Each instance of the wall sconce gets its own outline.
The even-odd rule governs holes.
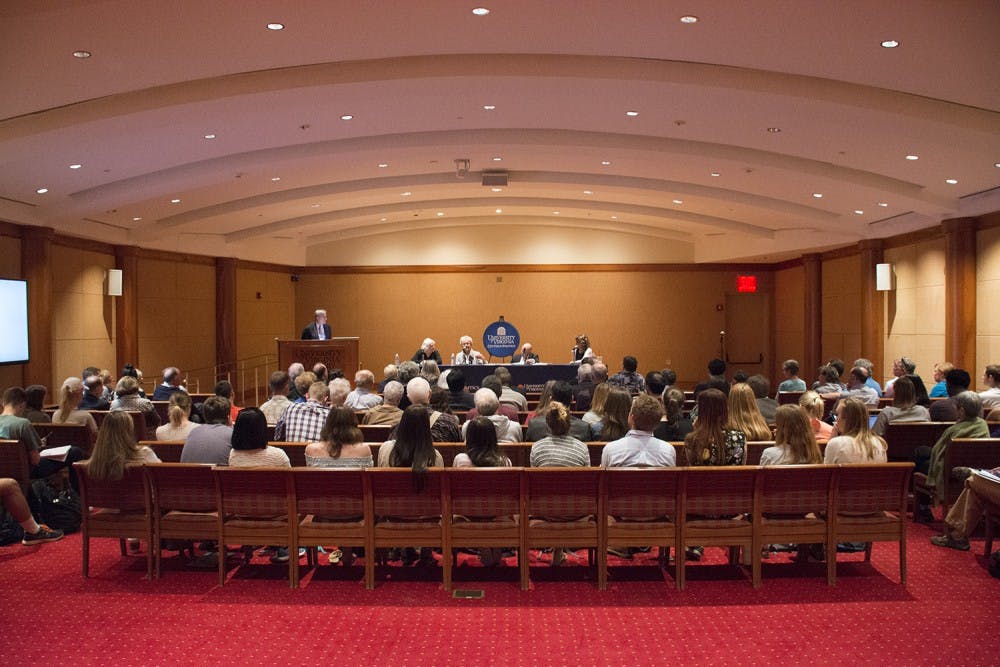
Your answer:
[[[107,271],[106,284],[106,293],[110,296],[122,296],[122,287],[123,283],[122,276],[122,270],[116,269],[110,269]]]
[[[892,264],[886,263],[876,264],[876,291],[890,291],[894,288],[893,281],[893,269]]]

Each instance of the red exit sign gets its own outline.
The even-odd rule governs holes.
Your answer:
[[[738,275],[736,281],[736,285],[738,293],[755,293],[757,290],[757,277],[753,275]]]

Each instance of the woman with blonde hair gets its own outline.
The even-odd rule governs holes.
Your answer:
[[[161,461],[148,446],[141,446],[136,442],[132,417],[125,411],[112,411],[105,417],[99,430],[93,454],[89,459],[87,469],[89,477],[99,481],[114,481],[122,478],[126,465],[132,464],[155,463]]]
[[[743,383],[737,383],[731,387],[728,397],[728,420],[726,428],[743,432],[747,441],[768,441],[772,439],[772,434],[757,405],[755,395],[750,385]]]
[[[592,425],[598,424],[604,417],[605,406],[611,387],[608,383],[602,382],[595,387],[593,392],[590,409],[582,416],[582,420]],[[539,415],[544,414],[540,404],[538,412]]]
[[[688,466],[710,465],[714,466],[743,465],[746,460],[746,435],[740,430],[728,427],[728,405],[726,395],[718,389],[707,389],[700,392],[697,399],[698,416],[692,432],[685,437],[685,445]]]
[[[823,456],[816,441],[808,416],[802,406],[787,404],[779,406],[776,412],[776,420],[775,445],[767,448],[762,452],[760,466],[776,465],[818,464],[823,462]]]
[[[603,416],[601,420],[592,426],[594,440],[605,441],[613,441],[624,437],[630,429],[628,419],[632,404],[632,398],[628,391],[612,387],[603,406]]]
[[[190,432],[199,425],[189,420],[192,407],[192,400],[189,394],[183,391],[175,391],[170,395],[168,411],[168,423],[157,427],[155,434],[156,440],[173,441],[186,441]]]
[[[837,421],[834,428],[835,437],[831,438],[825,450],[824,462],[829,464],[850,463],[883,463],[887,461],[887,446],[884,440],[870,431],[867,406],[858,398],[847,398],[840,401],[837,408]]]
[[[98,430],[95,420],[89,412],[78,409],[84,397],[84,385],[81,379],[76,377],[69,377],[63,383],[60,389],[60,397],[59,408],[52,414],[52,423],[73,423],[87,426],[90,432],[90,443],[96,437]]]
[[[805,411],[809,418],[812,430],[817,440],[826,441],[832,436],[833,430],[833,426],[823,421],[822,420],[825,410],[825,403],[823,398],[815,391],[810,390],[803,393],[799,400],[799,404]]]

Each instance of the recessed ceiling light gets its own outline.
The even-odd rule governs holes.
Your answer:
[[[584,189],[583,194],[588,195],[592,195],[593,193],[593,191],[589,190],[585,190]]]
[[[698,22],[698,17],[693,15],[684,15],[679,18],[679,21],[684,24],[693,24]]]
[[[390,165],[387,163],[379,163],[377,166],[380,168],[386,168]]]
[[[956,184],[959,182],[955,179],[951,178],[945,180],[945,182],[952,185]]]
[[[915,161],[919,159],[919,156],[910,154],[912,155],[906,155],[905,159],[911,161]]]
[[[496,106],[491,104],[487,104],[489,105],[484,105],[483,108],[484,110],[491,111],[496,109]]]
[[[90,58],[93,54],[89,51],[85,50],[75,50],[72,54],[75,58],[82,59]]]
[[[712,172],[711,171],[710,176],[715,177],[719,177],[721,174],[718,172]]]
[[[134,216],[132,219],[132,221],[141,221],[143,217],[139,216]]]
[[[775,127],[768,127],[766,132],[773,133],[779,133],[782,131],[781,128]]]
[[[281,178],[279,177],[272,177],[271,180],[273,182],[277,182],[281,180]]]
[[[498,187],[494,187],[490,189],[492,190],[490,191],[497,193],[502,191],[502,188]]]
[[[502,209],[501,208],[497,208],[496,210],[495,208],[495,213],[499,214],[502,213]]]
[[[443,213],[445,212],[438,212],[435,214],[439,217],[446,215]]]
[[[350,114],[344,114],[340,116],[340,119],[346,121],[351,120],[355,117],[354,116]]]
[[[559,215],[560,213],[560,211],[553,211],[553,215]]]
[[[205,134],[204,137],[204,139],[208,140],[212,140],[216,138],[216,134]]]
[[[626,116],[631,117],[635,117],[639,115],[639,111],[629,110],[627,111],[626,112]]]
[[[38,188],[36,191],[37,194],[44,194],[48,192],[48,189],[46,188]]]
[[[400,195],[405,197],[407,196],[411,196],[413,192],[409,191],[405,191]]]
[[[271,22],[266,25],[268,30],[277,31],[283,30],[285,26],[281,23],[275,22]]]
[[[815,198],[822,198],[824,194],[820,193],[814,193],[811,195]]]
[[[321,204],[319,203],[314,203],[310,205],[312,206],[310,207],[317,208],[321,206]]]
[[[883,48],[894,48],[898,47],[900,43],[896,40],[890,40],[885,40],[880,43]]]
[[[476,7],[471,10],[474,15],[479,16],[485,16],[490,14],[490,10],[485,7]]]
[[[672,200],[674,204],[683,204],[683,200],[678,199],[674,199]]]
[[[499,162],[503,160],[502,156],[494,156],[493,158],[492,156],[492,161],[497,162]]]
[[[604,161],[601,161],[601,165],[606,166],[608,166],[612,164],[611,161],[606,160],[602,160]]]
[[[613,215],[611,217],[612,220],[617,220],[619,216]]]
[[[82,168],[82,164],[74,163],[76,164],[71,164],[70,163],[69,168],[75,170]]]
[[[859,209],[855,209],[857,210],[854,210],[854,213],[858,215],[863,215],[864,213],[864,211]]]
[[[181,201],[180,199],[176,198],[170,200],[170,203],[175,204],[180,203]]]
[[[880,207],[887,207],[888,205],[888,203],[884,202],[879,202],[876,204]]]
[[[1000,168],[1000,162],[997,162],[993,164],[995,168]]]
[[[386,222],[387,220],[387,218],[383,217],[381,218],[380,219],[381,222]]]

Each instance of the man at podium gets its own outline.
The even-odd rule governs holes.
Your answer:
[[[332,337],[331,332],[331,328],[327,321],[327,311],[318,308],[315,312],[315,321],[304,328],[301,335],[301,339],[306,340],[328,340]]]

